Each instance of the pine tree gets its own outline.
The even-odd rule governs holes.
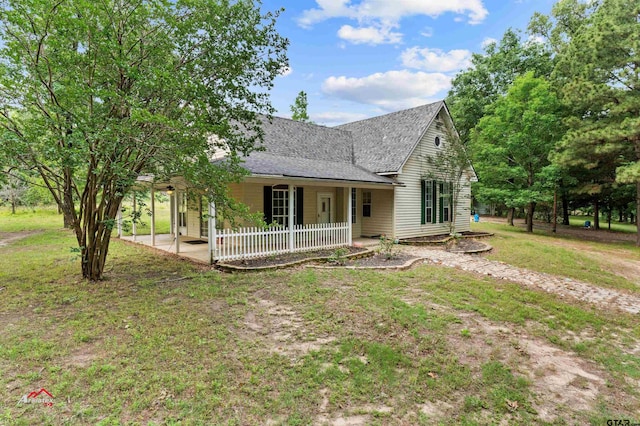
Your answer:
[[[636,187],[636,212],[640,212],[640,75],[638,71],[640,67],[640,3],[636,0],[603,0],[597,8],[575,32],[559,57],[554,75],[563,82],[562,94],[564,103],[572,109],[573,115],[567,122],[570,129],[562,141],[558,158],[563,163],[605,173],[607,167],[615,169],[615,181],[623,183],[634,183]],[[636,244],[640,247],[640,227],[638,227]]]

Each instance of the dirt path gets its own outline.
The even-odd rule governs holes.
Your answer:
[[[609,309],[620,309],[633,314],[640,313],[640,297],[634,296],[614,290],[601,288],[590,284],[568,278],[533,271],[517,267],[501,262],[489,260],[476,255],[469,255],[446,252],[442,250],[430,249],[422,247],[407,247],[402,248],[413,255],[422,257],[431,262],[472,272],[507,280],[553,293],[562,297],[566,296],[591,303]]]
[[[8,233],[0,232],[0,248],[9,245],[9,244],[29,236],[35,234],[42,232],[38,230],[36,231],[28,231],[12,232]]]

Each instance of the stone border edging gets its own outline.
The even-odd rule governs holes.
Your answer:
[[[449,235],[444,238],[440,240],[424,241],[420,241],[400,240],[398,244],[400,245],[419,246],[436,246],[443,245],[452,240],[455,237]],[[486,232],[479,235],[466,235],[462,234],[459,238],[471,239],[482,238],[487,238],[495,235],[494,233]]]
[[[476,241],[477,243],[485,245],[484,246],[484,247],[479,249],[471,250],[450,250],[449,252],[453,253],[462,254],[467,254],[471,255],[476,254],[488,252],[492,250],[493,248],[492,246],[486,243],[480,241]]]
[[[216,266],[224,271],[229,272],[239,271],[245,272],[273,270],[287,268],[315,261],[326,262],[330,256],[323,257],[311,257],[290,262],[273,265],[260,266],[256,267],[249,267],[233,265],[225,263],[217,263]],[[357,259],[363,257],[368,257],[374,254],[374,250],[367,248],[364,251],[343,256],[348,259]]]

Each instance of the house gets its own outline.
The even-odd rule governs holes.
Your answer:
[[[433,168],[428,159],[447,146],[445,125],[452,122],[446,104],[441,101],[434,103],[342,125],[332,128],[275,117],[262,123],[264,151],[254,151],[244,159],[244,166],[251,174],[241,183],[232,185],[230,194],[256,212],[263,212],[266,222],[275,225],[268,229],[256,228],[226,229],[224,218],[216,217],[215,206],[187,198],[184,185],[176,184],[173,192],[172,232],[185,238],[207,240],[211,261],[231,259],[352,244],[353,238],[386,236],[397,239],[449,233],[449,221],[455,220],[457,231],[469,231],[470,199],[470,182],[476,179],[472,167],[465,175],[457,213],[453,213],[447,183],[437,181]],[[175,243],[178,252],[180,243],[179,237]]]

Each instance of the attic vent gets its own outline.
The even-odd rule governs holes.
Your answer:
[[[443,129],[444,125],[444,123],[440,120],[439,119],[435,121],[436,129],[441,130]]]

